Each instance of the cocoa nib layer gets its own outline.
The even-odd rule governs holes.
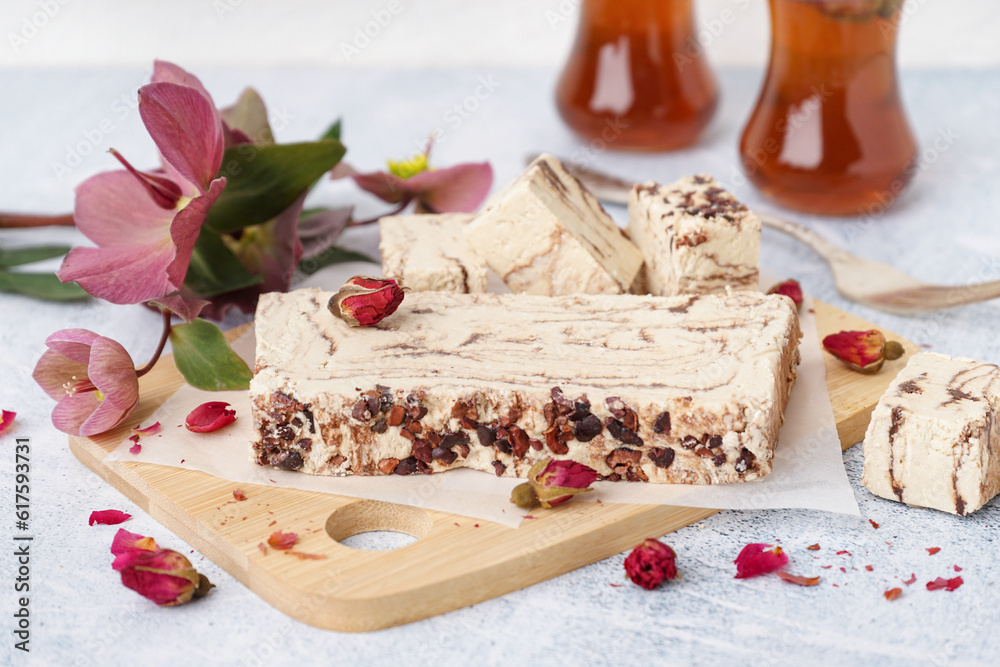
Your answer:
[[[546,458],[572,459],[589,466],[606,480],[703,484],[753,480],[769,473],[783,410],[796,373],[798,330],[795,309],[784,298],[750,293],[672,298],[620,296],[531,297],[522,295],[411,293],[392,317],[362,331],[346,327],[325,310],[328,293],[304,289],[296,293],[264,295],[257,315],[258,370],[251,383],[252,418],[257,437],[251,445],[251,459],[259,465],[322,475],[413,475],[466,467],[505,477],[524,477],[533,464]]]

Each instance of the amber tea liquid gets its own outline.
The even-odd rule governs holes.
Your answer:
[[[771,0],[772,38],[770,65],[757,105],[744,131],[740,147],[743,166],[750,180],[767,196],[788,208],[828,215],[871,215],[885,209],[902,191],[912,176],[916,147],[899,95],[894,57],[901,0]]]

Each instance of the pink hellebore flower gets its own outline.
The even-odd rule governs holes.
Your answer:
[[[172,64],[157,62],[152,82],[139,89],[139,112],[163,159],[164,171],[152,173],[139,172],[115,151],[111,151],[126,169],[98,174],[78,186],[74,216],[78,228],[99,247],[71,249],[57,275],[64,282],[75,281],[92,295],[117,304],[139,303],[171,295],[181,289],[195,244],[208,211],[225,188],[225,178],[215,178],[223,159],[224,129],[220,114],[199,80]]]
[[[50,335],[45,342],[48,348],[39,360],[33,372],[33,378],[49,396],[58,402],[52,414],[53,425],[59,430],[72,435],[89,436],[105,432],[122,422],[136,406],[139,398],[137,373],[132,358],[118,342],[84,329],[65,329]]]
[[[417,213],[474,212],[489,192],[493,178],[492,166],[487,162],[479,163],[465,163],[442,169],[428,168],[428,157],[430,150],[429,145],[426,151],[413,160],[398,163],[389,161],[389,172],[355,173],[345,166],[334,171],[334,177],[350,174],[357,185],[385,202],[403,206],[415,200]]]

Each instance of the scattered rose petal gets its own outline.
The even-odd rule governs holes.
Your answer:
[[[161,430],[161,426],[160,422],[157,422],[145,428],[141,428],[137,427],[132,429],[133,433],[138,436],[142,436],[153,435],[157,433]]]
[[[267,546],[262,542],[258,543],[257,547],[261,552],[262,554],[267,555]]]
[[[201,433],[212,432],[236,421],[236,412],[229,403],[218,401],[211,401],[203,404],[194,409],[186,418],[185,425],[189,431]]]
[[[672,548],[653,538],[648,538],[640,545],[634,548],[624,562],[625,572],[632,582],[647,590],[652,590],[656,588],[665,580],[672,580],[678,576],[676,565],[676,554]]]
[[[780,294],[789,297],[794,303],[797,309],[801,308],[803,301],[803,293],[799,282],[793,279],[788,279],[773,286],[768,290],[768,294]]]
[[[404,297],[404,293],[395,280],[374,278],[365,276],[354,276],[346,282],[328,303],[328,308],[332,314],[341,319],[350,326],[373,326],[396,311]]]
[[[901,596],[902,592],[901,588],[896,587],[886,590],[884,593],[885,598],[890,601],[894,600]]]
[[[939,577],[932,581],[927,583],[926,586],[927,590],[931,591],[944,589],[950,592],[955,590],[961,586],[964,582],[961,576],[950,579],[946,579]]]
[[[878,529],[880,526],[880,524],[871,519],[868,519],[869,523],[871,524],[874,529]]]
[[[623,587],[623,585],[621,584],[609,583],[609,586],[614,587]]]
[[[93,511],[90,516],[88,525],[92,526],[96,523],[102,525],[117,525],[130,519],[132,515],[118,510],[109,509],[101,511]]]
[[[929,555],[934,555],[938,553],[941,549],[938,547],[931,547],[933,548],[928,548],[926,549]]]
[[[784,566],[788,561],[788,557],[779,546],[761,543],[752,543],[745,546],[734,561],[737,566],[737,573],[734,578],[749,578],[772,572]]]
[[[820,567],[824,569],[831,569],[832,567],[832,565],[821,565]]]
[[[865,570],[869,571],[873,571],[873,566],[871,565],[865,565]]]
[[[816,551],[820,550],[820,544],[816,543],[806,547],[806,549],[812,551]]]
[[[138,443],[140,439],[140,435],[131,435],[133,436],[129,436],[128,440],[132,441],[135,445],[136,444]]]
[[[313,554],[291,550],[289,551],[285,551],[286,555],[294,556],[300,560],[320,560],[329,558],[325,555],[321,554]]]
[[[851,554],[849,551],[845,550],[841,550],[836,552],[837,555],[844,555],[851,556]]]
[[[783,570],[778,570],[776,575],[784,581],[801,586],[817,586],[821,579],[819,576],[813,577],[806,577],[797,575],[793,575]]]
[[[881,369],[885,359],[884,350],[886,340],[883,334],[876,329],[865,331],[843,331],[826,336],[823,340],[822,345],[828,352],[842,361],[850,368],[857,371],[867,373],[874,373]]]
[[[954,571],[956,572],[960,572],[964,569],[957,565],[954,565]]]
[[[133,455],[137,455],[141,453],[142,447],[140,444],[136,443],[129,448],[129,453]]]
[[[282,550],[291,549],[298,541],[298,537],[296,533],[285,533],[279,530],[271,534],[267,541],[268,545],[276,549]]]
[[[233,490],[233,494],[234,498],[238,501],[243,501],[247,500],[247,497],[241,488],[238,487]]]
[[[2,410],[0,413],[0,434],[7,430],[13,423],[16,416],[15,412],[6,410]]]

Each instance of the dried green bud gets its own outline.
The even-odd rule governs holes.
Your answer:
[[[885,343],[883,351],[883,356],[889,361],[898,359],[904,355],[905,351],[902,344],[897,341],[890,340]]]
[[[511,495],[511,502],[521,509],[530,509],[538,504],[538,497],[532,485],[528,483],[522,483],[513,489]]]

